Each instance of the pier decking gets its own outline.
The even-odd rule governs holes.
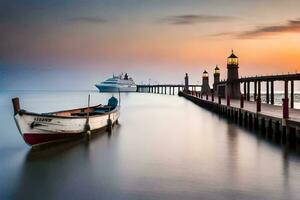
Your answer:
[[[283,114],[282,106],[262,103],[261,106],[261,110],[259,113],[262,115],[266,115],[275,118],[281,119]],[[298,109],[290,109],[289,112],[289,118],[288,120],[292,121],[296,121],[300,123],[300,110]],[[256,113],[256,111],[257,107],[256,102],[250,101],[244,101],[244,107],[243,109],[248,111],[251,112]],[[232,99],[230,103],[232,107],[236,108],[240,108],[240,100]],[[226,99],[221,99],[221,104],[226,106]]]

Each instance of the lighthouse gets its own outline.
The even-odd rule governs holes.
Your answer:
[[[217,85],[220,81],[220,70],[217,65],[214,70],[214,75],[213,73],[214,78],[213,89],[215,95],[218,95],[218,90]]]
[[[231,54],[227,59],[227,80],[226,91],[226,95],[231,98],[238,99],[239,99],[241,94],[240,89],[240,83],[237,81],[239,77],[238,70],[239,66],[238,59],[238,57],[234,54],[233,49]]]
[[[209,75],[207,71],[206,70],[203,72],[202,79],[202,84],[201,93],[204,94],[210,94],[211,92],[211,90],[209,84]]]

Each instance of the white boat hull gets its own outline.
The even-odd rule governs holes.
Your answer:
[[[95,85],[99,90],[101,92],[135,92],[137,91],[137,87],[136,85],[132,86],[134,85],[119,86],[121,87],[116,86],[100,85]]]
[[[82,136],[83,134],[87,132],[86,128],[87,122],[87,117],[68,117],[48,115],[39,114],[31,113],[17,113],[15,116],[15,120],[20,133],[27,144],[34,145],[51,142],[58,140],[65,139]],[[111,119],[113,125],[118,119],[120,114],[119,111],[119,106],[112,111],[102,115],[98,115],[90,116],[88,121],[89,129],[92,132],[107,127],[109,124],[108,119]]]

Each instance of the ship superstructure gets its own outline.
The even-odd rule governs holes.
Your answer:
[[[123,76],[122,74],[118,76],[113,75],[113,77],[106,80],[100,83],[95,85],[99,90],[101,92],[136,92],[137,87],[135,83],[131,77],[129,77],[127,73]]]

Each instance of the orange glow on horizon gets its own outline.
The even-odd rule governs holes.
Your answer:
[[[22,55],[19,59],[30,58],[44,62],[51,60],[59,62],[63,60],[79,60],[94,63],[100,63],[104,60],[113,62],[117,60],[120,63],[127,61],[138,63],[166,63],[170,66],[193,67],[193,68],[202,67],[213,70],[213,66],[219,64],[221,71],[225,69],[226,65],[226,60],[233,48],[239,59],[241,74],[246,74],[259,71],[262,73],[275,73],[300,71],[300,46],[298,45],[299,36],[292,35],[286,35],[279,38],[257,39],[248,39],[220,38],[216,39],[201,37],[196,37],[194,32],[190,38],[187,33],[182,33],[172,34],[169,29],[158,35],[157,34],[147,33],[148,29],[140,26],[140,31],[135,35],[130,35],[130,32],[121,37],[117,34],[112,36],[112,40],[104,40],[96,34],[91,34],[86,37],[85,32],[81,33],[66,32],[64,37],[59,37],[55,34],[50,36],[45,39],[37,39],[36,42],[31,44],[31,48]]]

